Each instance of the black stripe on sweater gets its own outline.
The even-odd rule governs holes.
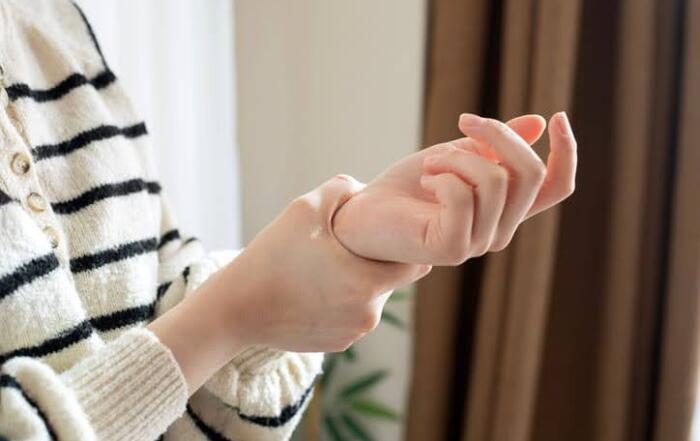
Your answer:
[[[182,275],[183,279],[186,286],[188,285],[189,281],[189,277],[191,269],[190,266],[186,266],[182,273]]]
[[[314,386],[311,386],[305,391],[300,399],[295,403],[284,408],[279,416],[275,417],[255,416],[244,415],[237,411],[239,417],[243,420],[256,425],[272,428],[280,427],[288,422],[299,412]],[[207,424],[197,415],[189,404],[186,406],[186,412],[196,426],[206,437],[209,441],[231,441],[215,429]]]
[[[187,245],[194,242],[198,241],[198,238],[194,237],[190,237],[184,241],[183,246]]]
[[[82,10],[77,4],[77,3],[73,1],[73,5],[77,10],[81,17],[86,27],[91,40],[95,48],[99,55],[103,65],[107,70],[107,64],[104,56],[98,41],[91,25],[86,16]]]
[[[2,191],[0,189],[0,206],[6,205],[7,204],[13,201],[13,199],[8,195]]]
[[[65,349],[70,346],[88,338],[92,335],[93,330],[88,320],[84,321],[74,327],[60,333],[56,336],[36,345],[17,349],[0,355],[0,365],[11,358],[23,356],[36,358],[45,356]]]
[[[296,403],[293,403],[284,407],[279,415],[270,417],[268,416],[256,416],[243,414],[239,412],[238,415],[244,421],[260,426],[274,428],[279,427],[285,424],[295,417],[302,408],[306,400],[313,389],[313,383],[302,395]]]
[[[54,253],[50,253],[33,259],[21,265],[10,273],[0,277],[0,300],[11,294],[22,286],[28,284],[41,277],[53,271],[59,267],[59,263]]]
[[[66,155],[74,151],[84,147],[94,142],[120,136],[127,138],[136,138],[147,134],[145,123],[141,122],[133,125],[123,127],[119,127],[111,125],[102,125],[82,132],[70,139],[56,144],[41,145],[34,148],[33,153],[35,160],[39,161],[55,156]]]
[[[173,229],[173,230],[168,231],[162,235],[158,246],[158,249],[160,249],[170,242],[176,240],[180,238],[180,234],[178,230],[177,229]]]
[[[46,415],[32,398],[29,397],[15,378],[7,374],[0,374],[0,388],[9,388],[17,390],[25,401],[34,409],[43,422],[50,439],[55,441],[57,438],[56,433],[49,421]]]
[[[220,433],[216,430],[208,425],[193,411],[192,407],[188,404],[186,407],[186,411],[188,415],[192,420],[196,427],[205,435],[208,440],[215,441],[231,441]]]
[[[32,89],[28,84],[22,83],[16,83],[9,86],[6,89],[8,96],[11,101],[15,101],[24,98],[29,98],[37,102],[45,102],[59,100],[73,90],[88,84],[98,90],[105,88],[117,80],[113,72],[106,70],[89,79],[84,75],[80,73],[73,73],[53,87],[45,89]]]
[[[157,299],[159,300],[167,291],[171,285],[173,281],[168,281],[159,285],[157,289]]]
[[[105,332],[117,329],[149,320],[153,315],[155,308],[155,301],[146,305],[138,306],[117,311],[85,320],[73,327],[60,333],[56,336],[36,345],[17,349],[0,355],[0,365],[6,361],[14,357],[25,356],[38,358],[61,351],[79,342],[88,338],[92,335],[94,329]]]
[[[167,281],[160,284],[157,289],[156,298],[158,301],[166,293],[172,284],[176,279],[172,279],[174,280]],[[191,267],[187,265],[180,275],[182,276],[185,286],[188,284],[188,280],[191,269]]]
[[[136,256],[145,254],[155,251],[157,246],[157,238],[150,238],[143,240],[125,243],[109,249],[71,259],[70,264],[70,268],[73,273],[78,273],[96,269],[109,264]]]
[[[58,214],[71,214],[81,210],[99,201],[110,198],[128,195],[145,191],[151,194],[158,194],[161,190],[161,186],[156,182],[150,182],[138,178],[120,182],[100,185],[89,190],[72,199],[51,204],[54,211]]]
[[[155,308],[155,302],[147,304],[117,311],[90,319],[90,322],[95,329],[102,332],[106,332],[149,320],[153,316]]]

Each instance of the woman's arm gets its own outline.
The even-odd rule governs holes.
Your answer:
[[[373,329],[379,320],[386,293],[396,287],[408,284],[423,276],[430,270],[429,266],[370,261],[352,254],[336,241],[331,228],[332,217],[336,210],[360,188],[360,184],[344,175],[328,181],[315,190],[296,199],[267,227],[252,242],[238,257],[211,277],[193,293],[148,326],[173,353],[185,377],[190,395],[241,350],[258,345],[284,350],[302,352],[322,352],[343,350],[358,338]]]

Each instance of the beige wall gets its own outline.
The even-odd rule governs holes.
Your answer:
[[[236,0],[238,128],[241,167],[243,240],[247,241],[279,212],[291,198],[308,190],[334,174],[344,171],[366,182],[393,161],[415,150],[419,144],[423,72],[425,0]],[[381,324],[376,332],[356,345],[359,360],[346,370],[336,369],[335,382],[341,384],[374,369],[389,369],[391,375],[373,392],[380,401],[405,414],[411,352],[410,329],[401,330]],[[379,421],[366,421],[375,438],[382,441],[402,440],[403,425]],[[390,305],[394,313],[410,321],[410,302]]]
[[[235,0],[237,58],[238,130],[241,165],[243,238],[246,242],[293,197],[306,191],[336,173],[348,173],[365,182],[394,160],[414,150],[419,144],[420,108],[422,93],[425,0]]]

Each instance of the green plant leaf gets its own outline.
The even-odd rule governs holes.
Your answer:
[[[354,361],[357,357],[357,355],[355,349],[351,346],[341,353],[350,361]]]
[[[388,324],[389,324],[401,329],[405,328],[405,324],[402,319],[401,319],[390,311],[384,310],[380,319]]]
[[[375,441],[374,437],[370,433],[361,423],[349,414],[343,413],[340,417],[345,426],[352,435],[356,438],[362,441]]]
[[[323,374],[320,380],[320,384],[322,388],[329,383],[338,361],[338,356],[335,352],[327,355],[324,361]]]
[[[373,401],[360,399],[356,399],[350,403],[353,410],[365,415],[382,419],[394,421],[398,420],[400,417],[398,413],[392,409],[382,404]]]
[[[344,398],[349,398],[357,395],[365,391],[380,382],[389,372],[385,370],[379,370],[358,378],[345,386],[343,388],[340,392],[340,396]]]
[[[324,426],[326,430],[330,436],[334,441],[346,441],[346,439],[340,430],[338,426],[332,416],[326,415],[324,418]]]

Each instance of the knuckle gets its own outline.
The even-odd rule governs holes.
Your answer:
[[[361,313],[358,320],[357,329],[360,333],[361,336],[372,331],[376,328],[380,320],[381,314],[374,308],[368,308]]]
[[[503,167],[499,165],[494,165],[496,166],[492,167],[488,175],[490,185],[494,187],[497,190],[501,190],[507,188],[509,177],[508,171]]]
[[[371,300],[375,295],[377,291],[372,280],[367,277],[365,277],[360,280],[349,280],[347,283],[347,290],[350,297],[361,303]]]
[[[480,257],[484,255],[488,252],[490,248],[490,244],[485,242],[481,243],[479,243],[474,246],[474,251],[472,252],[472,256],[475,257]]]
[[[563,199],[565,199],[572,195],[575,192],[576,186],[575,182],[573,180],[569,182],[568,182],[564,190],[563,195]]]
[[[302,214],[315,212],[316,208],[315,205],[311,198],[310,194],[305,194],[295,198],[290,202],[288,206],[288,210],[294,213]]]
[[[355,340],[354,339],[346,338],[347,339],[342,339],[338,341],[331,345],[328,352],[343,352],[352,346]]]
[[[501,251],[507,247],[511,241],[512,239],[512,235],[510,236],[502,236],[495,239],[492,244],[488,251],[493,252],[497,252]]]
[[[446,264],[454,266],[459,265],[465,262],[469,257],[469,250],[467,246],[463,243],[463,239],[459,238],[462,240],[452,240],[447,244],[445,252],[443,257]]]
[[[542,162],[537,160],[533,160],[522,172],[522,178],[537,185],[541,184],[544,180],[546,176],[547,171],[546,167]]]
[[[351,182],[351,183],[355,181],[350,175],[344,174],[340,173],[342,174],[337,174],[332,178],[343,182]]]

